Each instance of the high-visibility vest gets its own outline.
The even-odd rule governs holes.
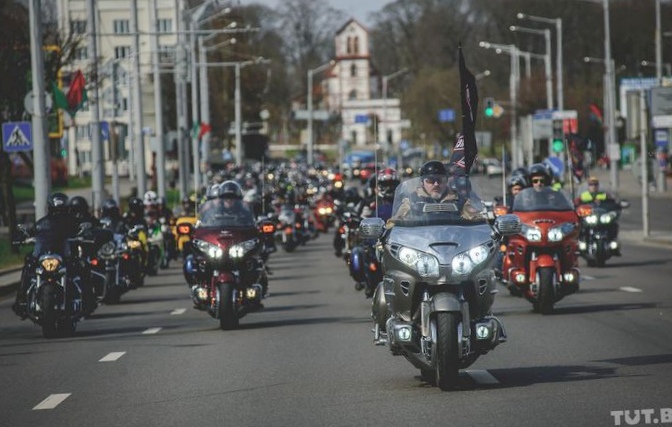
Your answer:
[[[581,202],[585,203],[589,203],[595,201],[603,201],[607,199],[607,195],[605,192],[601,192],[597,193],[594,194],[589,191],[583,191],[585,192],[581,193],[580,198]]]

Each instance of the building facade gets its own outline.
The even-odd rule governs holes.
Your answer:
[[[350,147],[372,145],[377,141],[383,143],[384,148],[392,149],[400,143],[402,136],[402,123],[399,99],[385,98],[382,92],[382,78],[372,63],[369,48],[369,31],[355,19],[351,19],[342,26],[335,36],[335,63],[329,71],[323,84],[326,85],[328,111],[340,113],[342,121],[342,138],[350,143]]]

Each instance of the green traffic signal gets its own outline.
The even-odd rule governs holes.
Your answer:
[[[554,139],[552,142],[552,148],[553,152],[558,153],[562,152],[564,148],[564,144],[562,140],[560,139]]]
[[[492,107],[486,107],[485,110],[485,116],[488,117],[492,117],[494,114],[494,108]]]

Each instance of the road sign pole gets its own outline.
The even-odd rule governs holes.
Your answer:
[[[40,13],[41,9],[40,0],[29,0],[31,61],[32,80],[35,97],[34,114],[32,115],[34,147],[33,154],[35,201],[35,220],[47,215],[47,199],[51,189],[50,174],[50,156],[47,132],[44,78],[42,44],[43,46],[42,27],[40,20]]]

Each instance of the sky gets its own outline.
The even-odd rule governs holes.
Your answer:
[[[343,10],[349,17],[353,17],[366,26],[372,25],[372,21],[368,20],[368,13],[380,11],[384,6],[392,2],[394,0],[327,0],[333,8]],[[254,3],[259,3],[275,9],[284,0],[240,0],[240,5],[248,5]]]

